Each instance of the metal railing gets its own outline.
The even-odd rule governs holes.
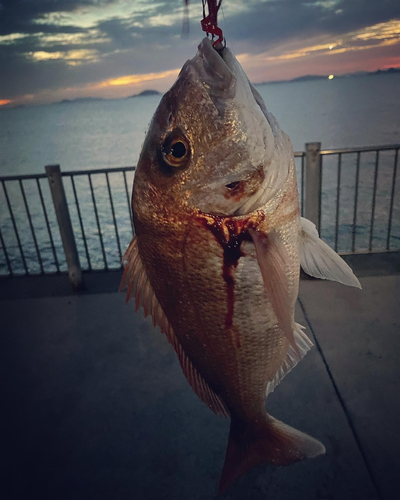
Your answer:
[[[66,249],[63,235],[66,225],[70,224],[79,264],[81,270],[90,272],[121,269],[122,254],[133,236],[133,226],[130,199],[130,188],[132,184],[135,167],[60,172],[67,211],[59,218],[61,196],[54,198],[51,176],[54,175],[54,167],[49,167],[46,174],[0,177],[0,276],[30,276],[48,274],[66,274],[69,270],[68,255],[74,249]]]
[[[316,221],[322,238],[339,253],[384,252],[400,250],[400,194],[396,183],[400,144],[395,145],[375,146],[360,148],[348,148],[337,150],[320,150],[320,183],[319,220]]]
[[[79,289],[79,273],[120,269],[122,256],[133,235],[130,193],[135,167],[73,171],[61,171],[55,166],[46,168],[46,174],[0,177],[0,276],[18,276],[69,273],[72,283]],[[400,250],[400,194],[396,184],[398,160],[400,145],[396,145],[330,150],[321,150],[321,143],[308,143],[304,152],[295,153],[301,213],[316,224],[323,239],[340,253],[357,253]]]

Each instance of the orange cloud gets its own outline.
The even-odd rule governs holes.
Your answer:
[[[11,100],[7,99],[0,99],[0,106],[6,105],[12,102]]]
[[[94,88],[100,88],[116,86],[123,86],[135,84],[139,84],[147,81],[158,80],[170,77],[171,76],[177,76],[180,70],[178,69],[174,69],[163,72],[143,74],[138,74],[128,75],[116,78],[109,79],[94,85]]]

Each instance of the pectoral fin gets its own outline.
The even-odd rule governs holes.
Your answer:
[[[277,233],[273,230],[267,234],[254,230],[249,230],[255,246],[258,263],[261,271],[266,292],[278,321],[279,325],[296,353],[300,356],[299,349],[294,338],[294,324],[291,304],[289,298],[287,277],[289,261],[289,256],[283,243]]]
[[[345,285],[361,288],[360,282],[347,264],[336,252],[320,239],[315,225],[307,219],[301,217],[300,242],[300,260],[301,266],[305,272],[311,276],[318,278],[336,281]]]
[[[124,255],[123,260],[126,265],[119,289],[120,292],[127,287],[126,298],[127,303],[132,296],[135,300],[135,308],[136,312],[143,305],[145,318],[151,314],[153,321],[153,325],[160,327],[162,333],[164,333],[176,352],[178,356],[183,372],[192,388],[201,400],[213,411],[217,414],[223,416],[228,416],[229,412],[224,403],[208,384],[192,363],[179,341],[155,294],[147,274],[139,253],[136,235],[132,240],[127,250]]]

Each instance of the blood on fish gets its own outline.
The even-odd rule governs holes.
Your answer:
[[[234,295],[235,281],[233,273],[233,269],[237,267],[240,257],[244,255],[241,249],[241,245],[243,241],[253,241],[248,230],[255,227],[254,220],[229,218],[211,215],[207,215],[200,219],[205,227],[213,234],[223,250],[222,276],[226,284],[227,296],[227,311],[225,319],[225,330],[229,330],[233,327],[234,305]],[[240,349],[240,339],[236,336],[236,346]]]

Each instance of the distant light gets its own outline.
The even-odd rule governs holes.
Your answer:
[[[331,45],[329,46],[329,50],[332,50],[334,47],[335,46]]]
[[[328,78],[330,79],[328,80],[332,80],[334,77],[334,76],[332,73],[331,76],[330,74]]]

